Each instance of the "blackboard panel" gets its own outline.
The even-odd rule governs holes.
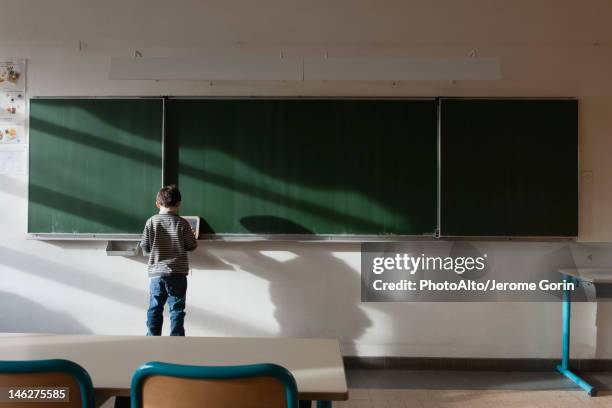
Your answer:
[[[442,99],[441,105],[441,234],[448,236],[578,236],[578,105],[576,100],[514,100]]]
[[[32,99],[30,105],[30,139],[28,232],[33,233],[103,234],[141,233],[147,218],[156,211],[154,201],[161,182],[162,100],[130,99]]]
[[[390,234],[413,235],[430,234],[436,229],[436,105],[434,100],[281,100],[277,99],[209,100],[171,100],[167,104],[167,136],[177,148],[178,171],[177,180],[183,196],[183,214],[201,215],[210,232],[218,234]]]

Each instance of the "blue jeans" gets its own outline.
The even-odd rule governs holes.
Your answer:
[[[187,283],[187,279],[186,275],[177,275],[175,276],[154,277],[150,279],[150,298],[147,319],[148,336],[157,336],[161,335],[163,320],[163,312],[166,301],[168,301],[171,324],[170,336],[185,336],[184,323]]]

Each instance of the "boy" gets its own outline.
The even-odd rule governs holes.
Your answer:
[[[159,214],[153,216],[147,220],[140,245],[145,255],[149,255],[147,270],[150,278],[150,299],[147,320],[148,336],[161,335],[164,305],[168,299],[171,324],[170,336],[185,336],[184,323],[187,282],[187,275],[189,271],[187,252],[194,250],[197,246],[197,241],[188,222],[178,215],[178,209],[181,203],[181,196],[177,186],[171,185],[160,188],[156,198],[156,207],[160,209]]]

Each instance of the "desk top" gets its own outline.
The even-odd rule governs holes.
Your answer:
[[[338,341],[329,339],[273,338],[163,337],[128,336],[71,335],[2,333],[0,337],[0,360],[28,360],[58,358],[71,360],[81,365],[89,372],[98,396],[129,396],[130,383],[133,372],[145,362],[154,361],[193,365],[233,365],[259,363],[275,363],[285,367],[292,373],[296,381],[300,399],[321,400],[346,400],[348,396],[346,378]]]
[[[598,268],[575,268],[571,269],[559,269],[559,272],[562,274],[573,276],[583,281],[594,283],[612,283],[612,269]]]

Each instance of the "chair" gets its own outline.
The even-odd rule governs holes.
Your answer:
[[[30,408],[51,407],[76,408],[94,408],[94,392],[92,382],[87,371],[77,364],[71,361],[59,359],[51,359],[49,360],[11,361],[0,361],[0,385],[6,393],[8,388],[34,388],[38,389],[53,388],[68,388],[68,402],[57,401],[53,402],[30,402],[21,400],[13,402],[6,400],[0,404],[3,407]],[[9,395],[4,395],[5,399]]]
[[[149,362],[139,368],[133,375],[131,385],[131,408],[164,408],[171,407],[194,408],[206,407],[217,408],[227,407],[236,408],[298,408],[297,386],[291,373],[283,367],[273,364],[261,364],[230,366],[198,366],[180,365],[157,362]]]

